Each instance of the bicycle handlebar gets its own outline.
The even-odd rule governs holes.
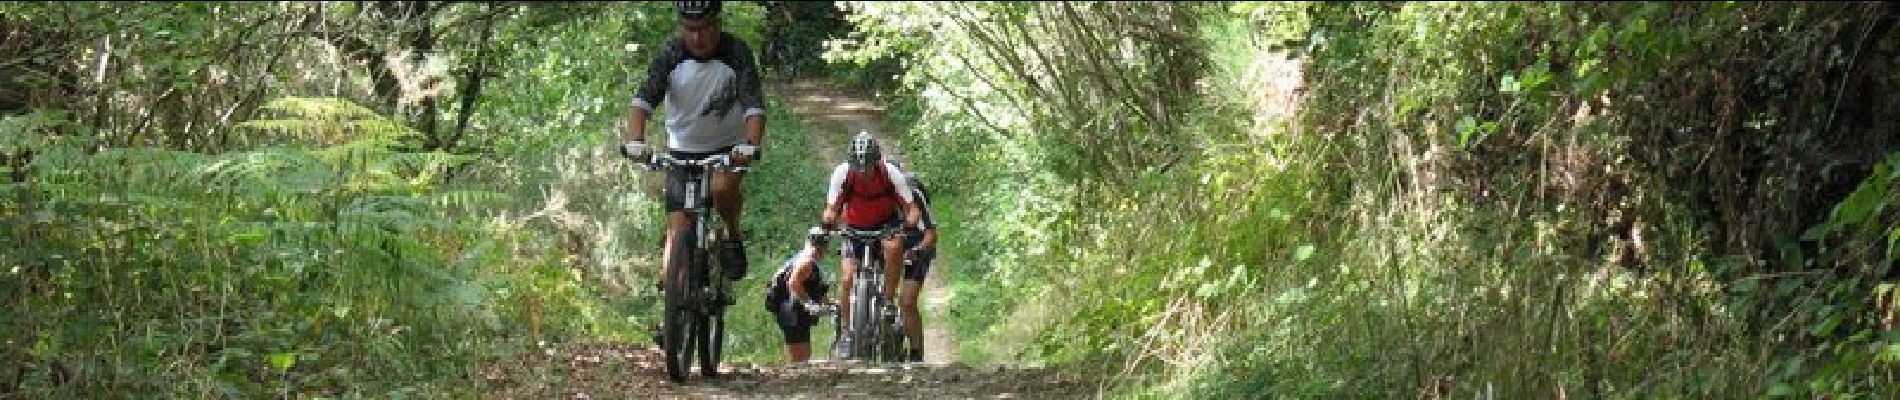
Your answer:
[[[749,166],[733,165],[729,154],[718,154],[709,156],[699,160],[680,160],[665,152],[654,152],[645,164],[650,170],[664,170],[673,168],[694,166],[711,168],[715,170],[734,172],[745,172],[749,170]]]
[[[904,232],[906,230],[901,227],[890,227],[874,230],[868,230],[845,227],[845,228],[826,230],[822,233],[828,236],[835,236],[847,239],[855,239],[859,240],[874,239],[884,239]]]

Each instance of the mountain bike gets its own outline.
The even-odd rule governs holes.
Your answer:
[[[833,323],[838,332],[833,343],[834,356],[841,359],[864,359],[872,361],[889,362],[906,360],[904,327],[896,307],[890,307],[894,294],[884,293],[884,256],[881,242],[905,231],[901,228],[892,227],[876,230],[846,228],[828,231],[827,234],[841,237],[845,246],[854,246],[861,261],[852,273],[854,282],[850,290],[852,295],[849,325]],[[839,342],[848,342],[849,346],[840,347]],[[834,314],[834,322],[840,317]]]
[[[731,164],[730,155],[722,154],[710,156],[700,160],[679,160],[664,152],[655,152],[646,164],[650,170],[663,172],[675,169],[685,169],[683,209],[689,222],[673,233],[672,257],[667,268],[669,276],[663,277],[664,305],[664,320],[660,340],[669,377],[676,382],[683,382],[689,374],[693,357],[697,352],[701,373],[706,377],[717,377],[718,364],[723,351],[724,332],[723,319],[726,308],[733,304],[727,267],[714,256],[720,240],[718,214],[712,209],[710,184],[713,172],[726,171],[743,173],[750,168]]]

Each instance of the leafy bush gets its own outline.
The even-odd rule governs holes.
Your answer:
[[[921,168],[956,182],[940,205],[963,217],[943,252],[955,262],[959,330],[993,350],[970,358],[1062,363],[1124,375],[1114,393],[1146,397],[1652,396],[1881,395],[1891,376],[1871,296],[1888,293],[1884,238],[1882,186],[1849,193],[1880,156],[1895,149],[1894,126],[1866,113],[1894,100],[1873,94],[1893,83],[1891,63],[1862,54],[1891,46],[1886,6],[1798,4],[1236,3],[1201,5],[1036,3],[895,4],[849,3],[859,35],[835,50],[834,61],[900,57],[907,67],[899,116]],[[1822,211],[1842,200],[1832,223]],[[1847,80],[1880,86],[1849,89]],[[1794,234],[1818,228],[1805,242]]]

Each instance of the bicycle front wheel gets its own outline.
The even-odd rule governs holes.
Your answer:
[[[847,349],[847,358],[858,359],[874,355],[870,350],[874,344],[876,336],[874,332],[875,322],[875,309],[877,305],[873,296],[867,289],[868,283],[859,283],[857,292],[853,296],[853,302],[849,324],[847,331],[849,337]]]
[[[667,287],[665,296],[663,337],[661,341],[664,353],[668,375],[674,382],[683,382],[690,373],[693,345],[700,329],[695,326],[700,319],[694,309],[692,294],[698,286],[691,267],[696,256],[693,246],[692,227],[690,223],[683,230],[673,232],[674,239],[670,251],[671,258],[668,262],[668,276],[664,277]]]
[[[700,335],[695,335],[699,340],[699,348],[700,366],[702,375],[709,378],[718,377],[718,366],[722,352],[724,335],[723,328],[723,313],[711,313],[701,317],[699,327],[704,333]]]

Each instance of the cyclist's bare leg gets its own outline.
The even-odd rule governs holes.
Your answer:
[[[739,172],[715,172],[712,177],[711,192],[716,210],[724,221],[725,229],[723,237],[731,239],[740,239],[740,214],[744,200],[740,185],[742,181]]]
[[[662,252],[662,270],[661,279],[666,279],[673,276],[670,271],[671,261],[675,255],[672,253],[674,241],[680,239],[673,236],[675,232],[683,228],[690,222],[685,212],[682,211],[670,212],[668,216],[667,228],[664,233],[665,240]],[[683,284],[683,282],[675,282],[675,285]]]
[[[838,327],[849,327],[850,309],[852,302],[853,272],[858,265],[859,259],[855,258],[842,258],[841,263],[840,282],[842,290],[840,290],[840,301],[837,305]]]
[[[897,294],[898,284],[902,276],[902,237],[893,237],[885,240],[883,244],[884,260],[884,273],[883,292],[888,297]]]
[[[793,344],[787,345],[788,359],[789,362],[804,362],[810,359],[810,343],[802,343],[800,344]]]
[[[915,349],[920,348],[923,341],[923,335],[921,325],[921,318],[917,303],[921,289],[921,282],[906,280],[901,283],[900,303],[903,321],[909,343],[909,349]]]

